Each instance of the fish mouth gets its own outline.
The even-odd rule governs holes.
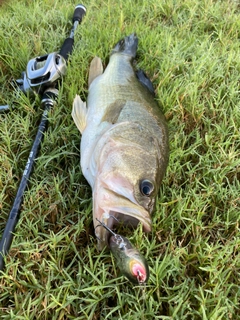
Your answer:
[[[93,218],[95,230],[95,234],[98,240],[98,249],[101,250],[108,244],[111,233],[103,226],[105,225],[111,230],[115,227],[120,224],[125,226],[136,227],[140,223],[142,224],[144,232],[151,232],[151,220],[149,212],[139,205],[130,197],[130,199],[119,194],[109,189],[102,188],[100,192],[93,192]],[[98,219],[101,223],[99,225]]]

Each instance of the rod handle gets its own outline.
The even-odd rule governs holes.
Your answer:
[[[71,55],[73,48],[74,43],[74,39],[72,38],[66,38],[62,46],[60,52],[60,54],[67,62],[69,55]]]
[[[80,24],[86,12],[86,8],[82,5],[80,4],[75,7],[75,8],[72,20],[74,25],[73,29],[70,36],[66,39],[65,40],[60,50],[60,55],[67,61],[69,56],[72,52],[74,43],[74,32],[78,24]]]
[[[5,263],[4,258],[8,252],[11,246],[13,239],[13,233],[15,229],[15,227],[17,223],[17,219],[11,219],[11,215],[14,215],[14,218],[16,213],[15,211],[17,211],[13,208],[10,214],[10,218],[4,231],[2,238],[0,242],[0,270],[2,270],[3,271],[5,267]]]
[[[4,271],[5,267],[5,263],[3,255],[0,253],[0,271]]]
[[[78,21],[80,24],[83,18],[86,13],[86,9],[84,5],[80,4],[76,6],[75,9],[72,20],[74,24],[75,21]]]

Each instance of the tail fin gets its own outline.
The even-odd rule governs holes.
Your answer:
[[[119,41],[115,46],[112,51],[112,54],[117,53],[122,53],[128,55],[133,58],[135,58],[138,45],[138,39],[135,33],[132,34],[128,36],[127,36]]]

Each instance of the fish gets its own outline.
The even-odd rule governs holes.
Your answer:
[[[161,183],[167,169],[169,154],[168,128],[166,119],[155,98],[153,86],[150,80],[142,70],[135,70],[132,63],[136,57],[138,45],[138,38],[135,32],[119,41],[111,51],[109,62],[104,71],[100,57],[95,57],[91,62],[89,72],[87,101],[83,102],[78,94],[73,101],[72,117],[81,134],[80,152],[81,158],[81,169],[84,176],[92,188],[93,222],[99,250],[112,244],[114,238],[109,230],[116,228],[119,224],[135,228],[141,223],[144,232],[150,232],[152,224],[151,216],[154,210],[157,197]],[[125,248],[130,249],[130,245],[126,244]],[[101,220],[102,226],[97,222]]]

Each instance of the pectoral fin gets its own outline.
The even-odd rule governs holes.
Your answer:
[[[95,78],[102,74],[103,72],[103,67],[102,62],[100,58],[96,56],[96,58],[95,56],[91,62],[89,71],[88,86],[89,87]]]
[[[71,114],[74,121],[77,127],[82,134],[86,126],[86,121],[87,111],[86,102],[83,102],[80,97],[79,95],[76,95],[74,100],[73,103],[72,114]]]

